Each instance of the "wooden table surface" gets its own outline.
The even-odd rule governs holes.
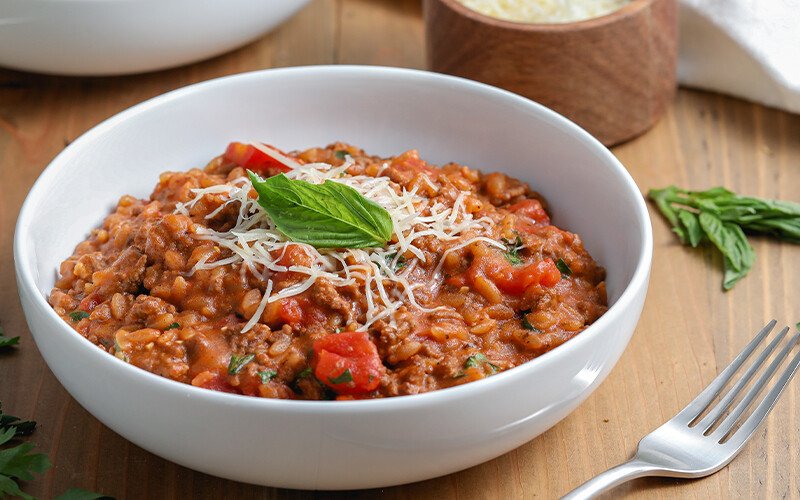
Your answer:
[[[122,498],[246,498],[371,497],[378,492],[390,498],[554,498],[632,454],[639,438],[662,423],[694,397],[766,321],[772,318],[793,326],[800,318],[800,247],[755,239],[757,261],[751,274],[729,293],[721,292],[721,258],[709,250],[691,251],[680,246],[660,217],[651,210],[655,239],[654,263],[648,300],[632,342],[605,383],[576,411],[542,436],[495,460],[452,475],[415,484],[354,493],[312,493],[256,487],[200,474],[161,459],[131,444],[98,422],[70,397],[46,367],[28,331],[17,296],[12,260],[13,227],[23,199],[42,169],[70,141],[104,119],[136,103],[181,86],[224,75],[262,68],[329,63],[372,64],[424,68],[422,17],[419,0],[316,0],[275,32],[239,50],[208,61],[168,71],[119,78],[60,78],[0,70],[0,320],[8,335],[21,335],[20,347],[0,356],[0,400],[5,411],[40,422],[32,440],[56,465],[26,485],[27,492],[48,499],[71,487],[82,487]],[[742,193],[800,201],[800,117],[705,91],[680,90],[666,116],[649,133],[613,150],[643,190],[673,183],[695,189],[723,185]],[[757,435],[729,467],[704,480],[646,479],[626,484],[615,493],[639,497],[799,497],[800,489],[800,382],[794,382]]]

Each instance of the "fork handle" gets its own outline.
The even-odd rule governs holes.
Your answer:
[[[652,475],[660,468],[635,457],[629,461],[616,466],[604,472],[584,483],[580,486],[565,495],[561,500],[580,500],[593,498],[625,482],[637,478]]]

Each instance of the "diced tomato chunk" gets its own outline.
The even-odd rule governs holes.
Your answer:
[[[337,334],[330,334],[315,342],[313,346],[316,364],[315,377],[339,395],[360,395],[377,389],[385,370],[375,346],[366,332],[344,332]]]
[[[291,166],[283,163],[260,150],[252,145],[236,142],[232,142],[228,146],[224,155],[224,159],[261,175],[275,175],[282,172],[287,172],[291,170]],[[274,147],[267,145],[262,146],[272,149],[286,157],[286,154]]]
[[[95,293],[91,293],[84,298],[80,303],[78,309],[82,311],[90,312],[98,305],[103,301],[102,297]]]
[[[542,225],[551,225],[550,219],[539,200],[533,199],[525,199],[508,207],[508,210],[519,215],[526,217]]]
[[[495,260],[483,260],[483,270],[477,268],[473,265],[467,273],[468,277],[474,281],[478,273],[482,273],[498,286],[502,292],[512,295],[522,295],[528,287],[536,284],[547,287],[555,286],[561,278],[560,272],[552,259],[547,259],[521,267],[514,267],[509,263],[499,259]]]
[[[431,178],[437,178],[439,175],[439,170],[430,166],[427,162],[420,158],[417,150],[409,150],[392,159],[392,166],[404,170],[409,170],[415,172],[421,172],[426,174]]]
[[[227,379],[222,375],[216,375],[197,385],[200,387],[221,392],[234,393],[239,393],[236,389],[228,383]]]

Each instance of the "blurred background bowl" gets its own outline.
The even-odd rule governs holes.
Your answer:
[[[544,104],[576,122],[609,147],[632,138],[651,127],[663,113],[674,95],[676,84],[677,42],[677,0],[635,0],[618,10],[607,15],[582,21],[558,24],[519,23],[492,18],[467,8],[457,0],[424,0],[428,65],[432,70],[464,77],[504,88]]]
[[[151,71],[187,64],[229,51],[261,36],[286,20],[306,4],[306,0],[0,0],[0,66],[21,70],[62,75],[113,75]]]

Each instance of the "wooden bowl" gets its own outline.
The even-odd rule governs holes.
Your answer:
[[[455,0],[424,0],[428,64],[432,70],[473,79],[510,90],[552,108],[582,126],[606,145],[614,145],[639,135],[655,123],[673,97],[676,86],[677,0],[636,0],[609,15],[578,22],[559,24],[526,24],[495,19],[473,11]]]

